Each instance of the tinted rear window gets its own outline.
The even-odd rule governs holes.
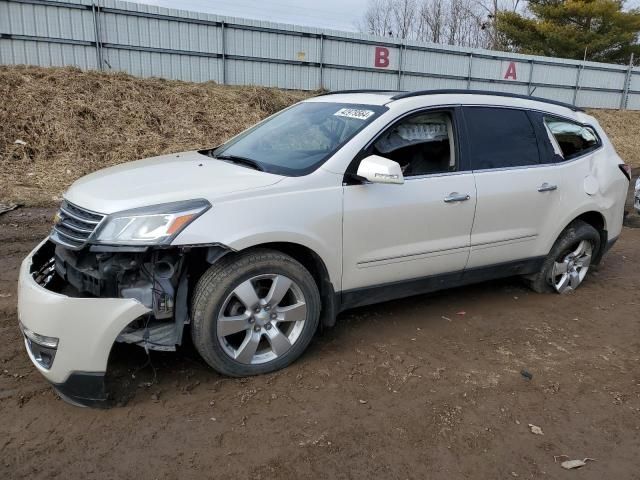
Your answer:
[[[467,140],[471,159],[472,169],[476,170],[534,165],[539,163],[539,154],[537,140],[533,126],[530,121],[526,111],[506,108],[482,107],[465,107],[464,114],[468,135]]]

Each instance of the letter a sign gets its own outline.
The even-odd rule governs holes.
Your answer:
[[[503,78],[506,80],[517,80],[516,67],[516,65],[514,61],[510,62],[506,70],[506,72]]]

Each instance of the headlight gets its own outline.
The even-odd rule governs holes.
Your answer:
[[[180,202],[170,203],[130,210],[108,215],[91,242],[107,244],[148,245],[169,244],[182,230],[199,216],[211,207],[210,203],[203,199]]]

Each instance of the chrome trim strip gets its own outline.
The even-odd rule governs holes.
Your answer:
[[[79,250],[84,245],[84,241],[82,245],[75,245],[67,242],[62,239],[58,231],[54,229],[54,231],[50,237],[51,240],[55,243],[62,246],[67,247],[72,250]]]
[[[360,268],[365,268],[373,266],[377,266],[383,262],[394,263],[414,260],[415,259],[429,258],[435,256],[439,256],[458,253],[468,250],[469,246],[462,246],[460,247],[428,251],[411,254],[381,258],[359,262],[355,265]]]
[[[62,231],[57,228],[57,225],[54,225],[53,229],[58,235],[59,236],[65,237],[72,240],[79,242],[83,244],[86,242],[87,238],[84,238],[76,237],[72,235]]]
[[[98,226],[97,225],[103,220],[92,220],[78,216],[78,215],[71,212],[67,210],[61,205],[60,207],[60,211],[64,214],[78,221],[94,225]],[[81,210],[80,208],[77,209]]]
[[[468,174],[472,176],[473,172],[469,170],[465,171],[458,171],[444,172],[438,173],[426,174],[404,177],[405,182],[413,180],[418,180],[430,178],[434,178],[448,176]]]
[[[59,225],[62,225],[77,232],[81,233],[85,233],[89,235],[92,234],[95,229],[88,229],[79,227],[72,224],[68,222],[64,222],[69,219],[62,219],[59,223]]]
[[[475,247],[479,246],[495,244],[506,243],[519,240],[524,240],[536,238],[539,235],[535,234],[530,234],[532,235],[526,235],[500,240],[499,240],[488,242],[473,243],[472,242],[471,247]]]
[[[81,207],[65,199],[63,199],[63,203],[65,203],[85,213],[101,217],[104,217],[108,214],[106,214],[88,209],[83,207]]]

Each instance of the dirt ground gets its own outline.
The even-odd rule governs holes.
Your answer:
[[[278,373],[246,379],[226,379],[209,370],[189,344],[175,354],[152,353],[150,366],[141,348],[117,346],[112,353],[110,379],[120,404],[111,410],[80,409],[60,400],[28,360],[17,326],[16,279],[20,261],[48,231],[53,209],[25,208],[0,216],[0,478],[198,479],[255,478],[399,479],[613,478],[638,479],[640,439],[640,297],[640,229],[625,228],[619,242],[581,288],[573,296],[537,295],[527,290],[514,278],[358,309],[341,315],[336,327],[317,337],[306,354],[290,367]],[[596,458],[577,472],[562,470],[559,456]],[[545,435],[531,434],[528,424],[541,427]],[[530,381],[520,373],[524,369],[534,375]]]

